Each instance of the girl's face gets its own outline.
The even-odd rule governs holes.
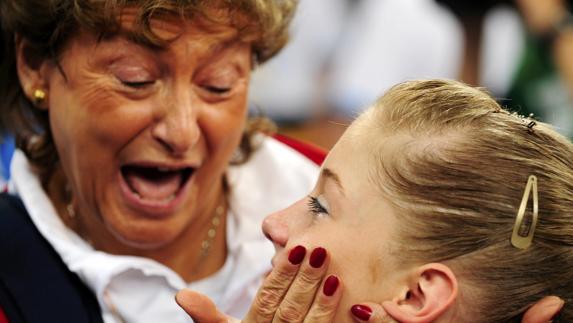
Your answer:
[[[308,197],[297,202],[288,208],[268,216],[263,223],[263,230],[272,239],[278,253],[286,252],[297,245],[304,245],[309,251],[316,247],[325,247],[331,257],[329,273],[338,275],[344,284],[344,295],[336,317],[336,321],[352,321],[349,308],[357,302],[366,300],[380,303],[402,293],[398,284],[392,283],[400,281],[403,274],[396,265],[391,240],[395,234],[396,222],[395,214],[389,203],[383,199],[380,192],[369,178],[376,175],[372,170],[376,169],[373,163],[366,135],[361,134],[359,127],[351,126],[330,153],[323,166],[317,184]]]

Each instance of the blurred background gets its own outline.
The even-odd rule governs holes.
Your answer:
[[[569,137],[573,135],[573,22],[570,9],[573,1],[567,0],[489,0],[473,1],[439,0],[301,0],[292,27],[290,44],[276,57],[256,70],[253,76],[250,97],[253,111],[261,111],[280,125],[279,132],[329,149],[354,117],[392,85],[409,79],[428,78],[458,79],[470,84],[486,87],[503,105],[527,117],[532,112],[536,119],[554,124],[558,130]]]
[[[300,5],[292,25],[290,44],[277,56],[267,63],[257,68],[253,75],[250,97],[250,112],[268,116],[279,125],[279,133],[329,149],[343,132],[351,120],[392,85],[409,79],[430,78],[458,79],[473,85],[485,86],[504,105],[526,117],[532,112],[536,119],[554,124],[558,131],[569,137],[573,136],[573,18],[571,11],[573,0],[490,0],[470,1],[448,0],[300,0]],[[0,188],[9,177],[8,166],[13,150],[13,140],[6,134],[0,144]]]

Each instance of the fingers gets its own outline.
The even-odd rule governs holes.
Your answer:
[[[558,297],[554,296],[547,296],[542,299],[530,307],[525,313],[522,319],[522,323],[544,323],[551,322],[558,314],[564,305],[564,301]]]
[[[315,248],[308,256],[305,247],[297,246],[290,251],[288,255],[276,256],[273,270],[265,280],[257,295],[251,308],[243,322],[311,322],[315,323],[326,322],[332,322],[334,316],[342,295],[342,284],[337,276],[332,275],[323,281],[328,265],[328,257],[325,248]]]
[[[314,300],[316,292],[321,284],[322,279],[326,272],[327,264],[327,251],[323,248],[319,247],[314,249],[308,258],[308,261],[304,261],[297,274],[275,314],[272,322],[281,323],[286,322],[290,323],[297,322],[303,322],[306,315]]]
[[[229,321],[226,315],[218,311],[214,303],[206,296],[188,289],[180,290],[176,295],[175,300],[196,323],[228,323]]]
[[[399,323],[388,315],[382,306],[378,304],[374,303],[365,303],[353,305],[351,308],[351,312],[355,322],[362,322],[385,323]]]
[[[328,322],[332,322],[342,295],[342,285],[340,279],[334,275],[329,275],[324,281],[321,287],[317,293],[314,302],[303,322],[313,323]]]
[[[306,249],[302,246],[296,246],[289,252],[288,257],[284,255],[276,257],[274,267],[270,274],[264,281],[262,286],[259,290],[251,307],[243,322],[272,322],[276,312],[292,282],[297,275],[298,270],[306,255]]]

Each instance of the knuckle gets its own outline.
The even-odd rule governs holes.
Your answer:
[[[319,311],[312,313],[308,313],[310,314],[306,317],[304,322],[312,323],[323,322],[331,322],[334,312],[333,310],[325,312],[321,311]]]
[[[254,309],[256,316],[266,319],[272,319],[274,315],[276,309],[281,302],[282,294],[278,289],[263,288],[258,294],[254,301]]]
[[[306,318],[305,317],[305,322],[331,322],[332,318],[333,318],[337,308],[337,303],[332,301],[330,298],[323,297],[319,297],[316,301],[314,305],[309,312]]]
[[[296,285],[299,286],[300,289],[304,290],[308,290],[308,289],[312,290],[316,288],[320,283],[322,277],[320,275],[316,275],[316,273],[309,272],[305,271],[300,271],[302,272],[299,272],[295,280]]]
[[[337,304],[337,303],[333,297],[327,297],[322,294],[321,295],[316,301],[315,307],[316,306],[318,311],[323,311],[321,312],[328,311],[332,311],[336,308]]]
[[[302,322],[305,313],[302,312],[300,305],[293,302],[287,299],[285,299],[280,306],[277,311],[275,317],[279,322]]]
[[[295,271],[290,270],[287,268],[275,268],[270,276],[269,275],[270,282],[272,282],[276,285],[282,285],[287,284],[287,286],[290,282],[295,276],[297,272]]]
[[[308,285],[316,285],[320,282],[321,278],[321,276],[315,273],[307,271],[300,271],[298,275],[297,274],[297,279],[301,284]]]
[[[320,284],[320,280],[313,276],[306,273],[300,272],[289,288],[289,294],[286,296],[293,299],[297,299],[299,302],[306,301],[311,302],[315,295],[316,291]]]

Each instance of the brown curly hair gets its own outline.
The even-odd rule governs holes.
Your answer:
[[[63,47],[78,28],[84,28],[102,36],[112,34],[119,29],[118,15],[125,7],[135,7],[139,9],[135,31],[132,36],[141,42],[154,46],[165,46],[167,41],[154,35],[150,27],[150,19],[155,16],[165,14],[175,14],[187,19],[202,17],[216,23],[220,21],[217,13],[223,9],[231,19],[231,23],[239,32],[241,37],[248,38],[251,42],[255,63],[263,63],[277,53],[288,41],[288,28],[298,0],[218,0],[212,1],[190,0],[107,0],[103,1],[89,0],[1,0],[0,5],[0,21],[2,29],[0,36],[0,133],[9,132],[15,134],[17,147],[21,148],[39,172],[44,182],[59,161],[51,132],[47,112],[36,108],[24,94],[19,82],[16,67],[15,41],[16,35],[29,43],[34,59],[51,59],[57,62]],[[253,127],[245,129],[240,148],[240,159],[234,162],[243,162],[247,160],[254,148],[251,138],[254,133],[267,130],[269,122],[248,122]]]

